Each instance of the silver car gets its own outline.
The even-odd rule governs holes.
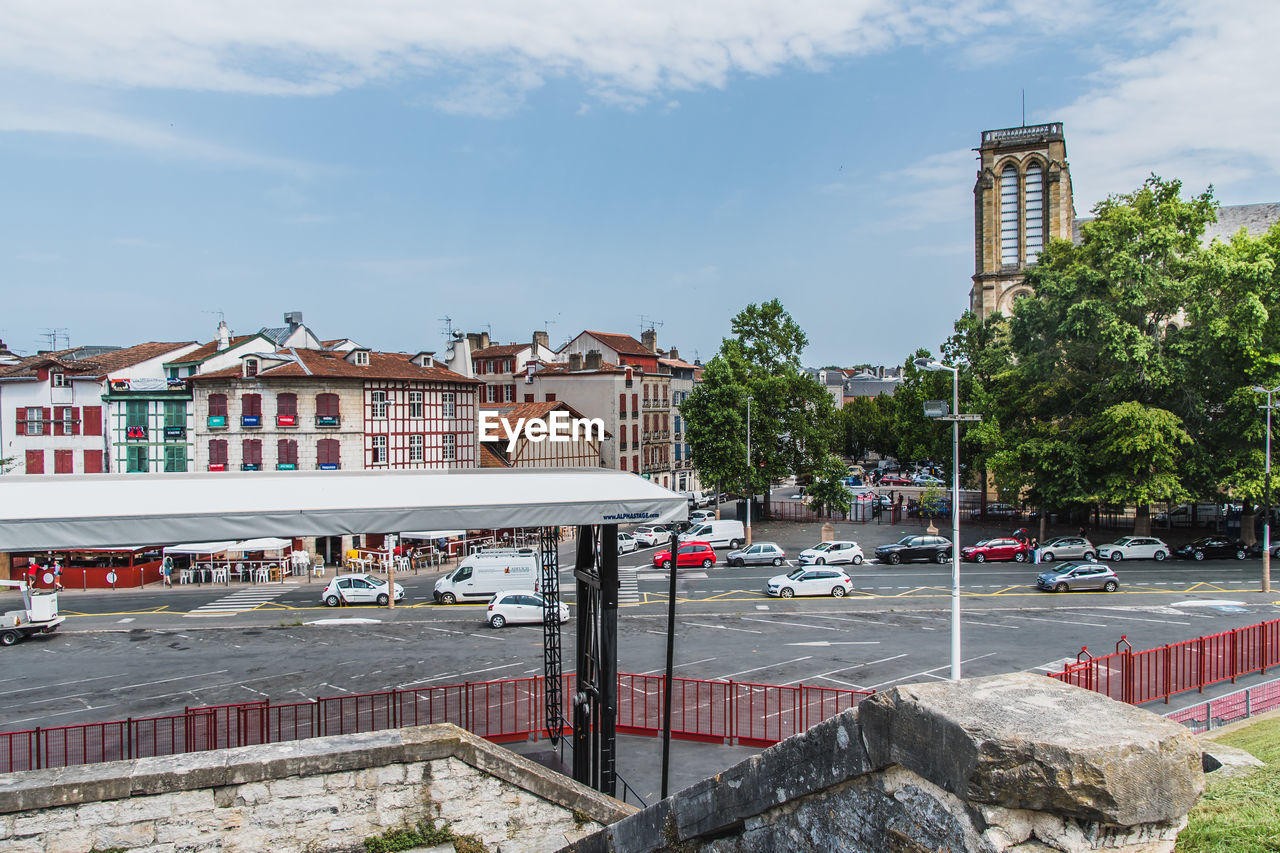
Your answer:
[[[1094,561],[1097,557],[1097,549],[1087,538],[1076,536],[1063,536],[1052,540],[1040,546],[1039,561],[1044,562],[1051,562],[1063,559],[1082,559],[1088,561]]]
[[[1076,590],[1098,589],[1110,592],[1115,592],[1119,588],[1118,577],[1108,565],[1092,562],[1069,562],[1043,572],[1038,575],[1036,584],[1038,588],[1058,592],[1066,592]]]
[[[731,551],[725,556],[729,566],[766,565],[782,566],[786,558],[785,552],[777,543],[767,542],[758,542],[741,549]]]

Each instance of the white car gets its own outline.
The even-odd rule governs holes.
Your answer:
[[[653,547],[664,544],[669,544],[671,536],[669,529],[659,525],[640,525],[632,533],[639,547]]]
[[[542,624],[545,602],[541,595],[527,591],[497,593],[487,607],[486,622],[495,629],[503,627],[507,624]],[[559,620],[562,625],[569,620],[569,607],[563,602],[559,602]]]
[[[336,607],[341,604],[374,603],[384,607],[388,602],[388,586],[386,581],[367,574],[342,574],[334,577],[321,593],[321,602],[330,607]],[[403,600],[405,593],[403,588],[398,582],[395,586],[395,601]]]
[[[704,521],[715,519],[715,511],[703,509],[701,510],[696,510],[690,513],[689,518],[690,523],[695,525]]]
[[[845,564],[860,565],[864,560],[864,554],[857,541],[843,540],[827,541],[801,552],[797,557],[801,565],[815,564],[819,565],[830,564]]]
[[[1098,546],[1097,551],[1098,559],[1103,560],[1119,561],[1127,559],[1154,559],[1161,562],[1168,557],[1171,552],[1169,546],[1158,538],[1142,536],[1127,536],[1119,539],[1115,542]]]
[[[618,555],[636,551],[639,546],[637,539],[632,534],[624,532],[617,532],[617,551]]]
[[[931,485],[945,485],[945,481],[931,475],[922,473],[914,475],[911,479],[912,485],[928,486]]]
[[[838,569],[819,567],[810,568],[800,567],[785,575],[778,575],[769,579],[765,590],[768,595],[784,598],[790,598],[796,595],[830,595],[834,597],[843,597],[852,591],[852,579],[845,573]]]

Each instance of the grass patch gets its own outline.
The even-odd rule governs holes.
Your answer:
[[[426,847],[452,843],[457,853],[487,853],[482,840],[475,836],[454,834],[447,824],[438,828],[429,822],[421,822],[416,828],[391,830],[383,835],[365,839],[363,843],[366,853],[395,853],[421,847]]]
[[[1216,780],[1210,773],[1206,791],[1189,816],[1189,826],[1180,835],[1175,849],[1181,853],[1272,853],[1280,849],[1280,717],[1249,725],[1215,740],[1224,744],[1247,750],[1268,765],[1246,776]]]

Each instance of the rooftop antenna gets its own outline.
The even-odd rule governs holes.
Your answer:
[[[452,318],[446,315],[446,316],[437,319],[444,324],[445,337],[448,338],[452,336],[454,330]]]
[[[644,314],[639,315],[642,331],[647,330],[651,331],[662,327],[663,323],[660,321],[656,321]]]
[[[57,342],[60,336],[69,347],[69,330],[64,328],[50,328],[43,331],[41,336],[48,336],[50,343],[50,351],[58,351]]]
[[[1022,126],[1026,128],[1026,111],[1025,88],[1021,90],[1022,114]]]
[[[204,310],[200,313],[215,314],[219,317],[220,323],[225,323],[225,313],[221,310]]]

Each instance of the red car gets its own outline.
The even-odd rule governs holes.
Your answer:
[[[709,543],[699,541],[681,542],[677,552],[677,561],[678,567],[700,566],[704,568],[709,568],[716,563],[716,553]],[[670,568],[671,563],[670,550],[657,552],[653,558],[654,565],[665,569]]]
[[[882,485],[911,485],[910,479],[897,474],[888,474],[881,477],[877,484]]]
[[[961,556],[963,560],[981,563],[990,560],[1011,560],[1017,562],[1025,562],[1029,557],[1029,550],[1027,544],[1018,540],[1010,538],[995,538],[981,541],[973,546],[966,547],[961,550]]]

